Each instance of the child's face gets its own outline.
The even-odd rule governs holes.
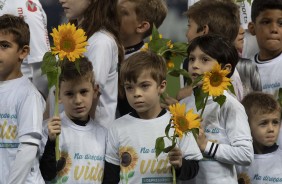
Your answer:
[[[21,69],[20,71],[21,62],[27,55],[29,51],[29,47],[25,46],[21,49],[20,50],[18,45],[14,40],[14,35],[12,34],[4,34],[0,32],[0,81],[4,81],[14,79],[19,77],[22,76]]]
[[[260,150],[265,146],[272,146],[276,141],[277,140],[281,124],[280,115],[280,111],[276,111],[272,113],[261,113],[257,112],[252,115],[253,116],[250,120],[250,126],[255,148],[260,149]]]
[[[93,85],[91,81],[86,79],[82,78],[84,80],[76,81],[78,80],[67,81],[63,81],[61,82],[60,91],[60,101],[64,106],[65,111],[68,117],[71,119],[81,120],[84,121],[88,119],[89,113],[90,110],[92,105],[93,99],[97,97],[97,92],[96,90],[94,91]]]
[[[78,21],[82,20],[83,16],[84,13],[87,8],[90,4],[91,3],[90,0],[59,0],[61,4],[63,9],[64,9],[65,14],[68,19],[71,20],[77,19]]]
[[[242,26],[240,26],[238,34],[234,42],[234,44],[238,52],[238,53],[242,54],[243,47],[244,41],[244,35],[245,31]]]
[[[126,96],[129,103],[132,108],[135,109],[139,116],[143,119],[151,119],[157,117],[158,113],[161,111],[160,100],[160,95],[164,92],[166,85],[166,81],[163,81],[160,86],[157,83],[151,76],[149,72],[145,71],[141,73],[141,74],[138,78],[136,83],[127,81],[124,83],[125,87]]]
[[[121,39],[125,45],[125,47],[127,46],[131,46],[135,44],[137,43],[130,44],[132,43],[129,42],[135,42],[137,31],[138,26],[140,26],[140,22],[138,20],[135,10],[135,3],[127,0],[119,0],[118,3],[118,11],[120,18],[121,22],[120,29],[120,33]]]
[[[192,80],[194,80],[199,76],[207,72],[211,71],[213,67],[217,62],[217,60],[204,53],[199,47],[196,47],[190,54],[188,59],[189,59],[188,71],[191,76]]]
[[[256,37],[260,50],[260,51],[259,55],[261,60],[268,59],[270,59],[280,54],[282,50],[282,10],[266,10],[262,12],[261,12],[257,18],[256,19],[255,23],[251,22],[249,25],[249,29],[252,34],[256,35]]]
[[[188,42],[189,42],[193,39],[199,36],[204,35],[204,32],[203,31],[197,32],[198,27],[197,23],[193,20],[194,19],[188,18],[188,28],[186,34],[186,35]]]

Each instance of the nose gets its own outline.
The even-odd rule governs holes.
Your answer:
[[[273,123],[269,123],[268,128],[268,129],[269,132],[273,132],[274,131],[274,127]]]
[[[134,91],[134,97],[137,98],[141,96],[141,89],[136,88]]]
[[[189,66],[190,64],[193,69],[198,69],[199,67],[199,62],[196,58],[194,61],[190,62],[189,61]]]
[[[278,33],[278,26],[276,22],[273,22],[271,25],[271,33]]]
[[[81,95],[79,94],[75,95],[75,96],[74,100],[75,104],[80,104],[82,101]]]

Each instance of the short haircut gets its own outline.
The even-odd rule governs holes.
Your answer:
[[[190,7],[186,13],[188,18],[189,19],[193,19],[198,26],[197,32],[201,32],[206,24],[209,28],[209,33],[215,34],[219,34],[227,38],[231,43],[235,40],[238,34],[240,23],[239,8],[234,2],[230,1],[209,0],[207,1],[199,1]]]
[[[20,17],[8,14],[3,14],[5,15],[0,16],[0,32],[3,34],[12,34],[14,37],[14,41],[18,44],[19,48],[19,49],[24,47],[25,45],[29,45],[30,39],[30,33],[28,24],[24,21],[23,17]]]
[[[253,117],[254,116],[258,113],[263,114],[267,114],[279,111],[280,113],[281,109],[281,108],[279,104],[271,94],[267,94],[262,92],[251,92],[243,98],[242,103],[241,101],[242,104],[245,108],[246,113],[250,121]]]
[[[198,47],[206,54],[213,58],[217,60],[219,64],[222,64],[222,67],[227,64],[231,64],[232,68],[231,67],[231,71],[227,76],[227,77],[231,77],[234,71],[239,59],[238,53],[234,45],[225,38],[220,36],[221,35],[210,34],[206,34],[208,35],[199,36],[193,39],[189,45],[187,50],[188,58],[189,58],[190,53]]]
[[[78,62],[79,70],[78,72],[78,70],[75,63],[67,60],[63,60],[62,62],[63,62],[61,66],[61,73],[59,79],[59,89],[62,81],[73,81],[88,80],[94,84],[95,81],[94,76],[92,63],[85,57],[82,58],[78,59],[74,62]]]
[[[148,21],[150,24],[150,29],[144,33],[143,39],[151,35],[152,33],[153,24],[158,28],[163,22],[166,17],[168,10],[165,0],[127,0],[135,4],[135,12],[137,16],[138,21]]]
[[[121,66],[120,73],[121,84],[123,85],[126,81],[132,81],[136,83],[139,76],[145,71],[149,72],[152,77],[157,83],[159,85],[160,85],[162,81],[166,79],[166,74],[167,70],[164,58],[152,52],[148,51],[142,51],[134,54],[127,58]]]
[[[251,8],[251,16],[252,22],[255,22],[257,17],[258,17],[260,13],[266,10],[273,9],[274,11],[274,9],[278,10],[282,10],[282,0],[253,0]]]

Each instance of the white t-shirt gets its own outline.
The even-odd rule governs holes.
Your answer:
[[[166,114],[154,119],[144,119],[136,118],[128,114],[114,121],[109,129],[107,145],[106,158],[105,156],[106,161],[115,165],[128,166],[126,167],[121,167],[120,177],[120,183],[127,183],[125,178],[128,178],[128,184],[147,183],[172,183],[171,165],[169,163],[167,154],[160,154],[157,159],[155,155],[155,141],[158,137],[165,136],[165,129],[171,117],[168,111]],[[198,160],[202,158],[202,155],[192,134],[189,134],[180,141],[178,145],[182,151],[183,157],[189,160]],[[165,140],[165,145],[170,146],[172,141]],[[119,158],[121,153],[122,160]],[[174,132],[170,131],[171,135]]]
[[[95,120],[105,127],[108,128],[110,124],[114,121],[116,112],[118,91],[118,73],[117,69],[118,61],[118,49],[116,43],[114,39],[110,34],[105,31],[98,31],[91,36],[88,40],[87,53],[86,51],[84,55],[92,62],[95,78],[96,84],[99,84],[99,88],[101,93],[95,114]],[[54,109],[55,97],[53,91],[49,93],[50,110],[49,113],[50,117],[54,115]],[[60,105],[60,112],[64,111],[63,110],[63,105]]]
[[[274,95],[275,98],[278,98],[278,92],[280,87],[281,89],[282,85],[282,74],[281,70],[282,66],[282,52],[280,55],[275,58],[272,59],[267,61],[261,61],[258,59],[258,55],[255,55],[252,60],[256,63],[261,79],[262,87],[262,91],[270,94]]]
[[[237,184],[235,165],[249,165],[253,157],[253,150],[252,139],[248,122],[247,116],[243,107],[238,100],[225,91],[226,101],[221,107],[209,97],[206,107],[204,111],[202,125],[204,129],[206,137],[209,140],[203,155],[211,155],[210,153],[214,154],[213,157],[206,157],[199,162],[199,174],[193,179],[187,183],[208,184],[217,184],[221,183],[232,184]],[[195,98],[193,93],[190,97],[187,97],[179,103],[186,103],[186,111],[192,108],[196,113],[197,111],[195,105]],[[201,111],[197,112],[200,114]]]
[[[59,183],[63,180],[65,184],[69,183],[70,184],[78,183],[83,184],[101,184],[102,182],[104,170],[104,159],[106,148],[106,140],[107,130],[103,126],[99,125],[96,121],[92,119],[84,126],[79,126],[74,123],[66,116],[65,112],[60,113],[61,121],[61,133],[59,137],[60,143],[60,151],[62,156],[66,158],[66,164],[62,171],[58,173],[57,177],[55,179]],[[44,139],[45,144],[48,138],[48,131],[47,126],[44,130]]]
[[[274,152],[266,154],[256,154],[254,155],[254,159],[251,165],[248,167],[237,166],[236,168],[238,173],[238,180],[245,183],[258,184],[274,184],[272,183],[282,184],[282,150],[279,148]]]
[[[21,143],[22,142],[40,145],[40,139],[42,136],[42,123],[43,115],[45,104],[44,100],[41,95],[29,80],[24,76],[19,78],[2,82],[0,82],[0,154],[1,161],[0,162],[0,184],[6,184],[8,180],[13,173],[9,173],[9,172],[17,154],[18,148]],[[44,183],[43,179],[39,170],[39,158],[36,158],[32,167],[27,177],[25,184],[42,184]],[[24,135],[32,135],[27,137],[30,139],[22,139]],[[32,138],[32,136],[37,137],[39,139]]]
[[[47,25],[47,18],[39,0],[0,0],[0,15],[7,14],[11,14],[17,16],[24,17],[25,22],[29,25],[30,33],[30,53],[23,62],[21,70],[24,75],[30,78],[32,78],[34,74],[33,68],[29,65],[31,64],[41,62],[45,53],[50,49],[50,45],[48,36]]]

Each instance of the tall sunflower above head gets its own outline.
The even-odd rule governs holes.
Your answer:
[[[191,130],[192,129],[201,127],[200,126],[200,118],[198,114],[193,113],[193,111],[191,108],[186,114],[186,105],[177,103],[170,106],[169,107],[170,112],[172,115],[172,119],[175,129],[177,135],[181,138],[183,137],[183,134]]]
[[[229,70],[225,69],[221,69],[221,65],[218,63],[216,63],[213,68],[212,71],[209,72],[205,72],[204,76],[203,77],[203,84],[202,88],[203,92],[207,93],[211,96],[215,97],[219,96],[223,94],[224,90],[228,89],[228,85],[229,87],[231,85],[231,81],[230,78],[226,77],[230,72]]]
[[[86,51],[87,41],[86,43],[87,37],[82,29],[77,29],[74,24],[73,24],[67,23],[69,24],[65,24],[58,26],[58,30],[55,28],[53,28],[51,35],[53,37],[54,43],[54,47],[52,47],[52,54],[56,55],[58,54],[60,60],[63,60],[66,56],[70,61],[74,62],[77,58],[83,57],[83,53]]]

